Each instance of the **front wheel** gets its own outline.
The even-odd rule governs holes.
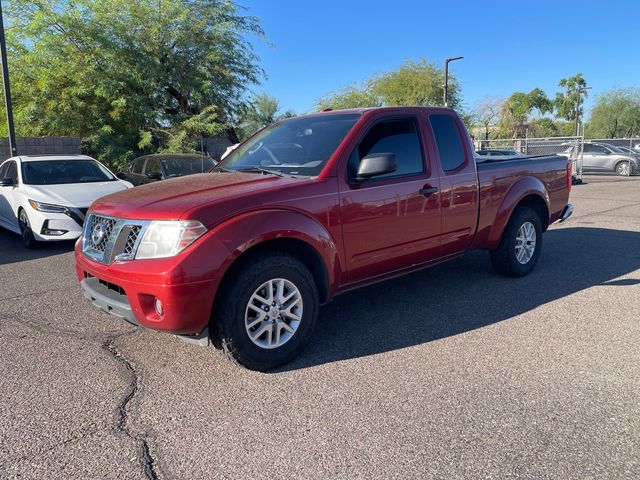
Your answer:
[[[214,329],[219,337],[217,341],[228,358],[251,370],[266,371],[288,362],[296,356],[310,340],[317,320],[319,305],[318,291],[313,276],[304,264],[285,253],[273,252],[254,258],[242,265],[223,286],[214,313]]]
[[[491,251],[490,256],[493,267],[500,274],[513,277],[521,277],[531,273],[538,260],[542,245],[542,234],[541,219],[536,211],[527,207],[520,207],[513,214],[505,230],[500,244],[497,249]]]
[[[629,162],[625,161],[621,162],[619,162],[616,166],[616,173],[619,175],[623,176],[627,176],[630,174],[630,170],[631,166]]]
[[[20,209],[19,214],[19,224],[21,233],[22,241],[26,248],[32,249],[37,247],[38,243],[35,238],[32,230],[30,224],[28,217],[24,209]]]

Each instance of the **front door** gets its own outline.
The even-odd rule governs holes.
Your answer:
[[[425,162],[423,138],[418,118],[411,116],[381,118],[369,128],[350,155],[347,167],[346,181],[341,185],[340,200],[345,251],[349,284],[435,259],[439,256],[441,226],[440,209],[439,176],[436,170]],[[397,164],[397,171],[361,182],[355,181],[359,163],[364,157],[373,153],[394,153]]]

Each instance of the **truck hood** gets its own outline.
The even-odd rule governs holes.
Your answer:
[[[266,203],[266,195],[291,185],[312,182],[310,178],[295,178],[251,173],[230,172],[226,173],[206,173],[187,176],[153,183],[120,192],[101,198],[91,206],[91,211],[113,217],[144,220],[163,220],[196,219],[208,226],[217,219],[256,205]],[[217,212],[212,215],[212,209]]]
[[[29,198],[36,201],[70,207],[81,208],[85,208],[92,204],[95,200],[103,196],[128,189],[132,186],[127,182],[118,180],[114,181],[68,184],[48,185],[35,185],[23,184],[24,191]]]

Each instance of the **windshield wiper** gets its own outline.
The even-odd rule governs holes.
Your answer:
[[[288,177],[293,177],[293,175],[287,174],[281,171],[273,170],[257,166],[248,167],[239,169],[234,171],[243,172],[257,172],[265,174],[270,174],[275,175],[281,177],[290,176]]]

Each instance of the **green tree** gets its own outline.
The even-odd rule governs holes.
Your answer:
[[[443,69],[425,59],[418,61],[406,61],[401,67],[396,70],[374,76],[364,82],[363,86],[352,85],[342,90],[330,93],[317,101],[318,109],[330,108],[337,109],[379,106],[425,106],[442,105],[443,97],[443,84],[444,76]],[[455,108],[460,106],[460,88],[455,76],[449,74],[449,105]]]
[[[590,118],[586,126],[586,132],[589,137],[594,138],[604,138],[631,137],[640,136],[640,89],[636,88],[626,88],[622,89],[613,89],[598,96],[592,109]]]
[[[232,116],[241,109],[247,86],[258,81],[262,74],[248,37],[264,35],[256,18],[243,15],[239,7],[229,1],[221,0],[12,0],[7,11],[9,19],[8,39],[16,124],[19,135],[72,135],[82,137],[88,147],[103,159],[124,161],[142,150],[194,148],[199,136],[216,134],[224,130]]]
[[[581,117],[583,113],[583,101],[587,94],[587,90],[579,90],[588,86],[583,77],[582,72],[575,75],[561,80],[560,79],[559,86],[564,88],[564,92],[559,92],[555,94],[554,104],[557,113],[556,116],[569,121],[575,120],[578,107],[578,95],[581,95],[581,102],[579,110],[577,114]]]
[[[265,93],[260,93],[251,98],[247,106],[239,117],[238,129],[239,136],[242,140],[256,131],[283,119],[295,116],[294,112],[290,110],[281,112],[279,101],[274,97]]]
[[[498,123],[500,136],[512,136],[515,138],[520,138],[527,135],[527,127],[534,113],[542,115],[553,111],[553,104],[544,91],[538,88],[535,88],[528,93],[522,92],[515,92],[505,101],[502,108],[500,121]]]

